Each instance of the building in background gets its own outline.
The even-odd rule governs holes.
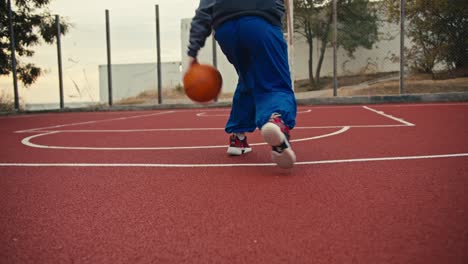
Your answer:
[[[137,96],[143,92],[158,91],[157,76],[157,63],[139,63],[137,64],[116,64],[112,65],[112,93],[113,101],[117,101],[128,98]],[[163,90],[174,89],[181,85],[181,62],[166,62],[161,64],[162,88]],[[99,72],[100,102],[107,102],[108,98],[108,88],[107,65],[99,65]]]
[[[338,76],[344,76],[393,72],[399,71],[398,53],[399,49],[399,26],[388,23],[381,23],[381,40],[375,44],[372,49],[357,48],[353,57],[349,56],[344,49],[338,49]],[[135,96],[146,91],[157,91],[157,66],[155,62],[154,63],[130,64],[113,65],[113,97],[115,101]],[[162,89],[174,89],[181,85],[183,75],[187,69],[188,64],[187,49],[189,37],[191,19],[181,19],[181,62],[162,62]],[[295,81],[308,79],[308,44],[302,36],[296,34],[294,41],[294,77]],[[223,77],[222,93],[229,94],[234,92],[237,84],[237,75],[234,68],[228,61],[217,44],[217,66]],[[100,65],[99,70],[100,102],[108,101],[107,65]],[[198,59],[200,63],[213,64],[213,41],[211,35],[206,41],[205,45],[199,52]],[[330,45],[326,51],[321,71],[321,77],[331,77],[333,73],[333,49]],[[319,58],[320,43],[317,39],[313,44],[314,49],[312,61],[317,62]]]
[[[399,26],[394,24],[386,23],[381,23],[380,31],[381,39],[379,42],[375,43],[372,49],[358,48],[351,58],[345,50],[339,49],[337,54],[338,62],[338,76],[344,76],[395,72],[399,71],[398,55],[400,42],[399,35]],[[304,37],[298,34],[295,34],[293,43],[294,47],[293,63],[294,81],[308,79],[308,45]],[[217,54],[217,66],[223,77],[222,93],[231,93],[235,90],[237,82],[237,75],[233,67],[228,61],[218,46],[216,50]],[[191,19],[183,19],[181,22],[181,37],[182,71],[185,72],[187,65],[187,49],[189,37]],[[321,71],[321,77],[333,77],[333,48],[330,44],[326,51]],[[205,45],[199,53],[198,59],[202,63],[213,64],[213,56],[212,37],[210,36],[206,41]],[[319,59],[319,52],[321,45],[319,40],[315,40],[313,44],[314,49],[313,56],[313,61],[316,63]]]
[[[237,74],[233,66],[229,63],[227,59],[222,52],[219,46],[216,43],[217,64],[217,68],[221,73],[223,78],[223,82],[222,93],[233,93],[236,87],[237,83]],[[187,52],[188,48],[189,38],[191,19],[182,19],[181,24],[181,48],[182,68],[182,72],[186,72],[188,64],[188,59]],[[200,63],[204,63],[213,65],[213,41],[212,36],[207,38],[204,47],[200,50],[197,58]]]

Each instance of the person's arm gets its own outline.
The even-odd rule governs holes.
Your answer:
[[[212,20],[212,10],[216,0],[201,0],[199,6],[191,23],[188,51],[187,54],[189,55],[191,62],[195,62],[199,51],[205,44],[206,38],[210,35],[212,30],[211,26]]]

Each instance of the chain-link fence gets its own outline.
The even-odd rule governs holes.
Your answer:
[[[401,1],[386,0],[378,1],[362,0],[344,1],[340,0],[318,1],[294,0],[294,35],[292,61],[296,95],[300,98],[387,95],[460,92],[468,91],[468,2],[460,0],[430,1],[423,5],[416,1]],[[11,81],[0,80],[0,85],[18,93],[18,99],[11,94],[8,98],[18,100],[18,107],[29,110],[102,105],[144,105],[192,103],[183,93],[182,78],[187,62],[186,51],[190,26],[190,18],[172,22],[178,24],[181,32],[160,35],[159,12],[171,12],[157,7],[136,21],[125,20],[129,10],[123,7],[91,14],[82,14],[89,16],[89,23],[74,24],[69,30],[73,33],[64,37],[59,46],[46,46],[30,60],[45,58],[56,58],[40,65],[45,69],[44,74],[34,82],[35,89],[15,88]],[[198,56],[201,63],[215,64],[223,76],[223,86],[219,101],[230,101],[237,82],[236,72],[210,37]],[[169,53],[162,44],[170,38],[180,38],[181,47],[176,48],[178,54]],[[14,11],[11,20],[15,24]],[[181,60],[169,59],[180,56]]]
[[[152,6],[152,10],[138,10],[143,15],[129,19],[128,8],[123,5],[109,10],[101,10],[88,13],[84,8],[82,12],[72,12],[76,17],[52,16],[59,23],[51,29],[53,45],[42,45],[34,50],[35,54],[30,58],[21,52],[22,48],[19,43],[10,48],[1,47],[8,53],[8,69],[18,69],[20,64],[33,63],[41,67],[41,73],[30,86],[24,84],[19,73],[6,75],[0,78],[0,83],[2,112],[13,109],[34,110],[87,107],[113,105],[149,105],[192,102],[183,94],[181,60],[173,57],[180,57],[182,47],[171,47],[170,52],[165,52],[170,39],[180,38],[180,33],[175,30],[161,35],[160,14],[159,5]],[[21,38],[21,7],[13,5],[7,9],[12,13],[9,23],[15,29],[5,35],[8,44],[16,36]],[[180,27],[180,21],[174,21],[170,27]],[[65,30],[68,26],[67,34],[61,35]],[[74,23],[75,18],[81,23]]]
[[[464,1],[432,1],[422,4],[416,1],[395,1],[391,0],[373,1],[360,0],[350,1],[326,1],[321,5],[316,1],[295,1],[296,29],[295,58],[296,85],[299,91],[307,91],[310,96],[322,97],[335,96],[360,96],[460,92],[468,91],[468,58],[467,54],[468,46],[468,3]],[[334,37],[336,31],[336,50],[334,50]],[[337,88],[335,91],[333,79],[337,83]],[[336,14],[336,25],[333,21]],[[318,3],[310,6],[311,2]],[[308,70],[301,72],[301,68]]]
[[[387,15],[384,8],[382,8],[383,2],[352,1],[350,2],[339,2],[337,6],[337,48],[337,64],[338,76],[337,76],[339,88],[338,95],[343,96],[373,95],[384,94],[399,94],[400,65],[399,54],[400,47],[400,28],[398,24],[392,23],[387,19]]]
[[[407,93],[442,92],[460,92],[468,90],[468,45],[468,2],[460,0],[447,0],[445,1],[430,1],[425,5],[421,5],[412,1],[408,1],[406,5],[406,35],[408,40],[405,43],[405,52],[406,56],[405,65],[408,74],[405,80]]]

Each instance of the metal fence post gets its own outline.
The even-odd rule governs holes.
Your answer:
[[[405,93],[405,80],[404,82],[405,74],[405,56],[404,52],[405,42],[405,12],[406,0],[400,0],[400,92],[399,90],[400,94],[401,95]]]
[[[14,95],[14,100],[15,110],[18,111],[19,109],[19,96],[18,92],[17,71],[17,67],[15,53],[15,37],[13,23],[13,18],[11,4],[11,0],[8,0],[8,15],[9,23],[10,39],[11,59],[12,73],[13,77]]]
[[[109,10],[105,9],[106,19],[106,29],[107,49],[107,58],[108,78],[108,96],[109,104],[111,107],[113,103],[112,88],[112,71],[111,52],[111,46],[110,31],[110,27]]]
[[[296,73],[294,59],[295,55],[294,48],[294,5],[293,0],[286,0],[286,14],[287,30],[287,34],[288,56],[288,61],[290,69],[291,83],[293,91],[295,91],[295,87]]]
[[[58,63],[59,83],[60,103],[60,109],[64,109],[64,103],[63,84],[63,78],[62,63],[61,44],[61,31],[60,20],[59,15],[56,15],[55,18],[57,33],[57,45]]]
[[[157,54],[157,75],[158,95],[158,103],[162,105],[162,90],[161,69],[161,57],[160,36],[160,26],[159,9],[159,5],[155,5],[156,25],[156,34]]]
[[[216,69],[218,68],[217,65],[218,64],[217,61],[217,46],[214,34],[214,32],[213,31],[212,38],[212,51],[213,61],[213,65]],[[218,97],[217,97],[213,100],[216,102],[218,101]]]
[[[337,32],[337,0],[333,0],[333,96],[337,96],[338,83],[337,76],[337,39],[338,41]]]

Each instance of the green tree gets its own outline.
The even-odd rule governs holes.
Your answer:
[[[33,57],[35,53],[32,48],[43,43],[52,44],[56,38],[55,18],[46,8],[49,4],[51,0],[16,0],[13,8],[13,24],[15,35],[15,44],[18,76],[24,85],[28,86],[35,82],[43,72],[40,67],[32,63],[23,63],[20,58]],[[10,74],[12,70],[11,65],[12,55],[10,49],[10,37],[7,0],[0,0],[0,75],[6,75]],[[69,31],[70,24],[66,22],[61,22],[62,35],[64,35]]]
[[[295,24],[295,31],[305,38],[309,46],[308,63],[310,85],[312,89],[318,89],[320,86],[320,74],[323,62],[327,49],[332,41],[333,26],[333,2],[329,0],[295,0],[294,4]],[[338,47],[344,48],[351,57],[358,47],[362,47],[370,49],[378,39],[378,22],[377,11],[368,0],[337,0],[338,30]],[[313,66],[314,39],[320,42],[320,52],[314,76]]]
[[[313,50],[314,46],[313,41],[317,36],[318,26],[320,23],[318,16],[324,1],[312,0],[294,0],[294,27],[296,32],[303,36],[306,40],[308,44],[308,71],[310,86],[315,89],[316,87],[317,89],[313,71]]]
[[[408,51],[408,61],[412,69],[421,72],[434,74],[435,67],[437,63],[445,64],[448,70],[460,69],[464,69],[468,68],[468,2],[464,0],[408,0],[405,9],[407,24],[406,34],[413,43],[412,47]],[[392,21],[397,23],[399,21],[400,11],[399,1],[385,0],[387,11]]]

